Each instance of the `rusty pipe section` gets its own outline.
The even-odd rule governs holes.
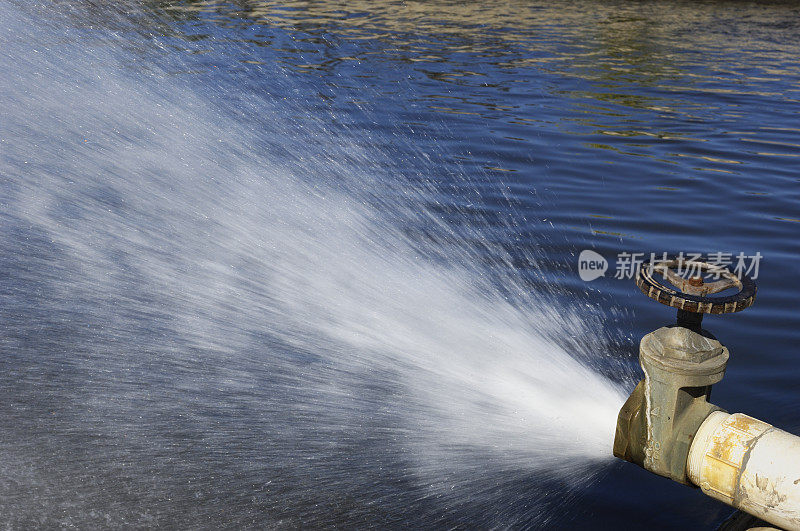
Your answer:
[[[704,493],[727,504],[788,530],[800,530],[800,438],[761,421],[740,413],[731,414],[718,411],[711,414],[701,425],[690,448],[687,470],[690,481],[701,488]]]
[[[709,402],[711,387],[723,378],[729,355],[727,348],[705,331],[694,331],[681,326],[661,328],[645,336],[640,343],[640,362],[644,376],[621,409],[618,419],[614,444],[614,455],[674,481],[699,487],[710,496],[786,529],[800,531],[800,438],[741,414],[731,415]]]

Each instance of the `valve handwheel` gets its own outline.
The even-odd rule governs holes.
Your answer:
[[[753,304],[756,294],[756,283],[746,274],[739,276],[726,267],[697,259],[690,260],[682,257],[668,257],[664,259],[643,262],[640,266],[636,278],[637,287],[647,296],[665,305],[677,308],[679,324],[691,314],[698,314],[693,318],[698,326],[703,314],[707,313],[714,314],[731,313],[744,310]],[[732,288],[739,290],[732,295],[710,296]],[[664,281],[659,280],[655,275],[660,275]],[[681,276],[681,272],[690,276]]]

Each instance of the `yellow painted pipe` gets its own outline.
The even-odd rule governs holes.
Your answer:
[[[720,410],[710,414],[699,428],[690,447],[687,470],[690,481],[701,488],[705,494],[780,527],[792,531],[800,531],[800,437],[776,428],[769,424],[740,413],[729,414]]]

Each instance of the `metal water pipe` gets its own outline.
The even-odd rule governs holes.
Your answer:
[[[637,285],[643,293],[661,303],[678,309],[677,324],[646,334],[640,344],[640,364],[645,374],[619,412],[614,445],[614,455],[674,481],[698,487],[707,495],[787,530],[800,530],[800,438],[743,414],[730,414],[709,402],[712,386],[723,379],[730,352],[712,335],[702,328],[702,315],[738,312],[753,304],[756,294],[756,284],[746,275],[739,277],[726,268],[700,261],[671,258],[643,263],[637,274]],[[736,291],[731,295],[713,295],[726,291]]]

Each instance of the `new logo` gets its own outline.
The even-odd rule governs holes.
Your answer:
[[[584,281],[592,281],[604,275],[608,268],[608,263],[604,257],[595,251],[589,250],[583,250],[580,254],[578,260],[578,270],[580,278]]]

